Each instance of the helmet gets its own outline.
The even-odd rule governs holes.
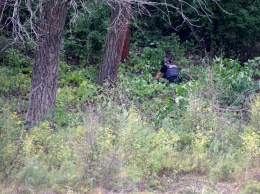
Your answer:
[[[170,61],[170,59],[166,57],[164,57],[163,61],[164,63]]]

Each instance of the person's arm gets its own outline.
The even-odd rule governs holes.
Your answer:
[[[159,79],[161,77],[162,73],[161,71],[158,71],[155,77],[155,79]]]
[[[159,79],[163,73],[164,74],[167,70],[167,66],[163,65],[159,71],[157,73],[155,77],[155,79]]]

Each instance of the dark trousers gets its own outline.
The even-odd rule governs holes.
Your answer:
[[[182,81],[180,77],[178,76],[173,76],[166,79],[170,82],[168,83],[171,83],[180,84]]]

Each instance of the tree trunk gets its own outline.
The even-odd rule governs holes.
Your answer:
[[[43,6],[43,10],[41,14],[41,18],[39,22],[39,32],[41,35],[37,42],[37,46],[35,56],[35,61],[33,65],[33,71],[31,83],[29,106],[27,116],[27,121],[38,121],[44,119],[48,113],[55,109],[58,76],[59,60],[61,44],[63,30],[64,30],[65,21],[67,13],[68,5],[68,1],[54,0],[48,0]],[[49,115],[52,117],[55,115],[51,114]]]
[[[121,60],[127,59],[129,56],[130,40],[130,28],[129,23],[128,25],[124,25],[124,29],[123,30],[125,33],[125,37],[123,45],[123,49],[121,57]]]
[[[128,51],[129,43],[129,26],[130,16],[129,12],[131,6],[126,3],[122,3],[114,3],[113,5],[110,24],[107,35],[105,48],[103,54],[97,80],[97,84],[103,85],[106,80],[112,83],[116,82],[118,70],[120,62],[122,59],[122,57],[126,57],[128,55],[124,51]]]

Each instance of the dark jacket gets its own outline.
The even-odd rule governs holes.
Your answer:
[[[163,78],[167,79],[170,83],[175,83],[179,84],[181,81],[181,79],[179,77],[179,68],[174,64],[166,64],[165,66],[164,64],[160,70],[164,75],[163,74]]]

